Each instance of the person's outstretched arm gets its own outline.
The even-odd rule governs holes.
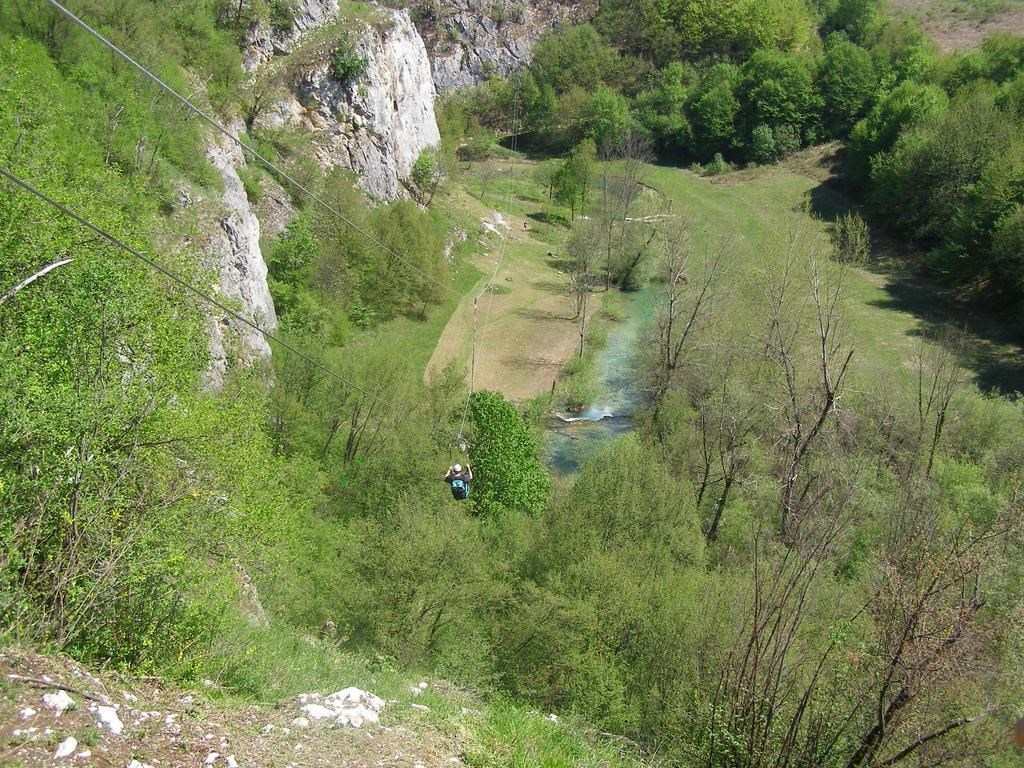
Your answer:
[[[467,461],[466,468],[467,480],[471,481],[473,478],[473,473],[471,467]]]
[[[454,467],[450,466],[449,467],[445,474],[443,478],[443,480],[447,481],[451,476],[453,472],[453,468]]]

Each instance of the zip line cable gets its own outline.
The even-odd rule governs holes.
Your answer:
[[[125,252],[133,256],[189,292],[224,312],[231,317],[304,360],[334,379],[370,398],[372,403],[377,403],[401,417],[401,421],[413,421],[429,428],[432,433],[435,429],[422,420],[412,418],[408,410],[402,410],[393,404],[372,393],[301,351],[271,332],[266,330],[215,298],[193,285],[184,278],[127,244],[97,225],[86,219],[14,174],[5,167],[0,166],[0,175]]]
[[[507,236],[503,239],[500,247],[498,260],[490,279],[479,296],[481,297],[491,289],[499,271],[506,253],[507,246],[512,234],[511,225],[506,221],[509,226]],[[511,150],[514,154],[517,150],[518,135],[515,133],[519,118],[519,101],[521,81],[521,76],[517,79],[514,94],[513,119],[513,130]],[[512,200],[515,188],[515,169],[510,158],[510,171],[511,181],[506,195],[505,212],[507,216],[511,216]],[[494,298],[493,292],[491,292],[485,313],[481,337],[481,347],[484,342],[491,317],[491,311]]]
[[[470,386],[456,439],[460,444],[464,442],[463,433],[468,413],[470,401],[475,389],[475,372],[477,357],[477,313],[479,300],[489,291],[500,269],[505,253],[509,237],[504,237],[500,243],[498,257],[494,271],[482,290],[473,300],[473,310],[471,348],[471,367]],[[519,91],[521,82],[521,77],[516,80],[513,113],[513,128],[512,151],[516,151],[517,137],[514,132],[518,121]],[[507,193],[506,206],[506,214],[511,215],[511,202],[515,179],[515,175],[510,161],[510,173],[512,182]],[[490,317],[491,304],[494,300],[492,293],[486,310],[484,324],[481,335],[481,347]]]
[[[443,283],[398,254],[373,235],[349,219],[336,208],[293,178],[246,143],[233,134],[199,107],[172,87],[63,5],[57,0],[46,0],[49,4],[130,64],[212,127],[277,175],[281,179],[285,180],[386,253],[395,258],[420,275],[455,296],[461,296],[449,286]]]

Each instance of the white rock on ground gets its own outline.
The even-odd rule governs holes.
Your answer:
[[[318,720],[330,718],[337,714],[334,710],[320,704],[313,703],[302,706],[302,710],[311,720]],[[294,721],[293,724],[299,727],[303,727]]]
[[[510,230],[510,224],[499,211],[493,211],[491,215],[483,219],[481,223],[484,229],[489,232],[496,234],[500,234],[500,229]]]
[[[24,707],[20,712],[20,716],[22,720],[26,720],[36,715],[38,711],[30,707]]]
[[[133,759],[127,766],[127,768],[152,768],[149,764],[141,762],[137,759]]]
[[[314,699],[319,697],[315,694],[305,694],[300,696],[299,701],[310,701],[302,707],[303,714],[314,720],[332,719],[336,725],[359,728],[368,723],[378,723],[380,713],[387,703],[373,694],[354,687],[349,687],[331,694],[322,699],[322,703],[314,703]]]
[[[89,760],[92,756],[91,750],[86,750],[79,752],[75,755],[75,759],[84,761]]]
[[[90,709],[96,716],[100,726],[107,729],[111,733],[115,735],[119,735],[123,732],[124,726],[115,708],[111,706],[106,706],[93,704]]]
[[[64,690],[60,690],[54,693],[43,694],[42,701],[46,707],[55,711],[58,715],[75,706],[75,702]]]
[[[56,752],[54,754],[54,759],[60,759],[68,757],[77,749],[78,741],[73,737],[68,737],[58,745]]]

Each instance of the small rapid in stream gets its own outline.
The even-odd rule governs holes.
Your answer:
[[[549,418],[547,427],[546,458],[548,466],[557,474],[569,475],[578,471],[583,460],[604,442],[631,430],[636,409],[644,402],[639,380],[638,355],[644,329],[648,326],[653,309],[651,289],[645,289],[623,294],[624,308],[622,320],[607,323],[607,343],[596,355],[595,363],[598,373],[599,386],[593,402],[581,413],[556,413]]]

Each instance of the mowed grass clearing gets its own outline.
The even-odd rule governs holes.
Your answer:
[[[461,177],[445,204],[463,218],[466,232],[481,232],[471,263],[481,276],[462,301],[441,334],[424,376],[428,379],[453,362],[470,377],[474,337],[476,346],[474,387],[498,391],[517,403],[550,391],[562,366],[575,353],[578,336],[567,297],[568,279],[559,265],[560,244],[568,234],[568,212],[549,204],[532,175],[535,164],[522,160],[499,160],[473,164]],[[506,225],[495,225],[497,211]],[[484,219],[491,223],[491,229],[480,229]]]
[[[725,249],[728,270],[724,321],[737,339],[759,335],[767,323],[763,287],[768,273],[778,274],[791,230],[802,229],[801,250],[817,249],[820,261],[826,258],[829,217],[849,204],[837,191],[814,178],[778,166],[705,178],[675,167],[649,167],[645,180],[672,201],[672,210],[688,220],[698,251],[706,242]],[[894,376],[910,378],[920,337],[945,323],[960,328],[964,318],[956,315],[941,292],[892,267],[895,257],[879,248],[866,269],[848,268],[843,276],[845,346],[855,348],[854,377],[864,384],[892,385]],[[1020,347],[1002,334],[968,335],[967,362],[984,390],[997,383],[1005,389],[1023,389],[1024,356]],[[807,303],[810,288],[805,274],[800,274],[793,285]],[[806,214],[808,205],[826,218]]]

